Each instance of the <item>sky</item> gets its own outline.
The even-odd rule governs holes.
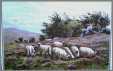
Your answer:
[[[87,13],[98,12],[100,11],[108,14],[111,19],[111,2],[107,1],[109,2],[104,1],[100,2],[101,1],[97,2],[92,2],[94,1],[88,2],[77,2],[79,1],[71,2],[72,1],[65,2],[61,1],[63,2],[45,2],[41,1],[43,2],[38,1],[34,2],[35,1],[31,2],[33,1],[29,2],[31,1],[25,2],[18,2],[14,1],[16,2],[2,2],[2,16],[3,28],[16,28],[22,30],[38,33],[41,33],[40,29],[41,30],[43,28],[42,23],[45,22],[49,22],[49,16],[51,16],[56,12],[62,16],[63,14],[64,16],[64,12],[71,17],[74,17],[76,19],[82,18],[80,16],[87,14]]]

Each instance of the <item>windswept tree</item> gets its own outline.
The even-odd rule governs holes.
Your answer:
[[[46,28],[42,29],[42,32],[46,35],[51,38],[56,37],[62,37],[63,35],[63,25],[61,17],[60,18],[59,14],[55,13],[54,15],[50,17],[51,19],[50,18],[51,22],[52,23],[43,23],[43,26]]]
[[[43,23],[44,29],[42,29],[42,32],[47,36],[50,38],[57,37],[72,37],[74,35],[78,35],[76,34],[80,33],[81,26],[80,28],[81,25],[79,21],[78,23],[78,20],[75,20],[68,17],[67,14],[64,18],[60,18],[62,17],[58,14],[56,12],[54,15],[50,17],[51,19],[50,18],[51,22],[49,23],[44,23],[46,22]]]

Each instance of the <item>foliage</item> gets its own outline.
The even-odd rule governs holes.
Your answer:
[[[20,37],[18,38],[19,42],[23,42],[23,37]]]
[[[40,35],[39,41],[40,40],[41,41],[45,40],[45,36],[44,35]]]
[[[57,37],[69,37],[73,35],[73,31],[74,32],[78,32],[76,33],[74,33],[74,35],[78,35],[76,34],[81,33],[79,32],[81,28],[78,27],[80,27],[79,23],[80,25],[80,21],[78,24],[77,20],[74,20],[70,18],[63,18],[65,19],[61,18],[61,16],[59,14],[55,13],[51,18],[50,16],[51,20],[50,18],[51,22],[52,23],[48,23],[44,22],[43,25],[45,28],[41,30],[44,34],[50,38]]]
[[[106,27],[106,26],[110,24],[110,20],[107,14],[102,14],[102,12],[99,12],[95,13],[91,13],[93,14],[89,13],[87,15],[83,16],[85,18],[80,20],[84,27],[88,24],[93,24],[93,26],[94,30],[99,31],[101,31],[101,29]]]
[[[32,36],[29,40],[30,44],[31,43],[35,42],[35,38],[33,37]]]

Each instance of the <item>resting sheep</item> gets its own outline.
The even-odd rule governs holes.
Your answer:
[[[74,58],[74,56],[71,51],[68,47],[63,47],[63,49],[72,57],[70,58]]]
[[[79,57],[80,56],[79,52],[80,54],[78,47],[76,46],[71,46],[70,49],[75,58]]]
[[[79,48],[80,52],[80,56],[83,57],[91,57],[95,55],[96,53],[94,50],[88,47],[81,47]]]
[[[56,47],[62,47],[63,45],[63,43],[58,41],[54,41],[56,42],[53,42],[53,46]]]
[[[57,47],[53,47],[52,52],[53,50],[53,54],[54,56],[59,58],[60,59],[64,59],[64,60],[69,58],[71,56],[67,53],[66,52],[64,49]]]

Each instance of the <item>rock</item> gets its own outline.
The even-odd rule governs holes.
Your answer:
[[[40,66],[45,67],[49,67],[53,64],[51,62],[47,62],[45,63],[44,63]]]
[[[14,52],[16,52],[14,53],[20,56],[25,56],[26,54],[26,50],[23,48],[16,48]]]
[[[50,62],[50,59],[46,59],[42,60],[42,63],[45,63]]]
[[[68,67],[68,69],[72,70],[76,69],[76,65],[72,64],[70,64],[66,67]]]

